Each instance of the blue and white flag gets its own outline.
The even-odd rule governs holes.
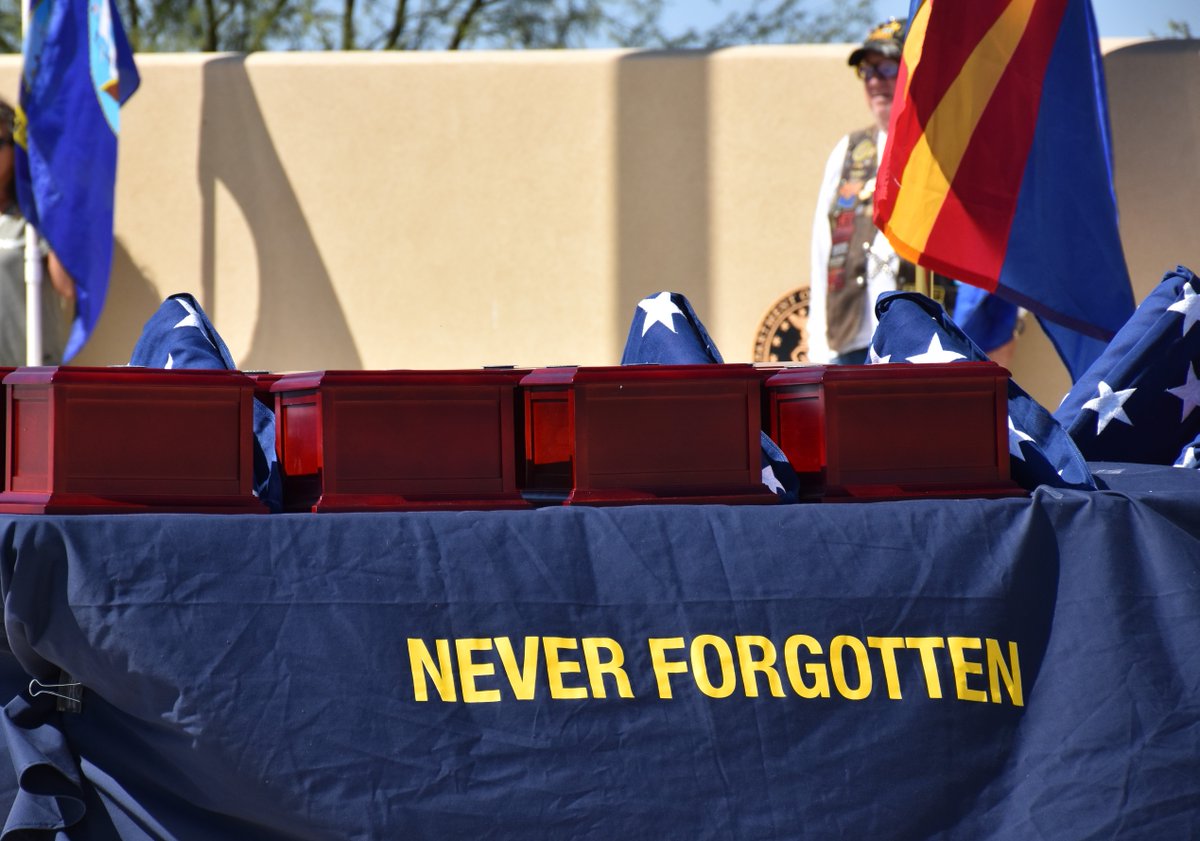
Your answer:
[[[636,308],[620,364],[722,364],[723,358],[687,298],[683,294],[664,291],[640,300]],[[799,480],[782,450],[763,431],[761,435],[763,483],[785,502],[797,502],[799,498]]]
[[[229,350],[194,297],[190,294],[180,293],[168,297],[146,324],[132,352],[130,366],[168,369],[239,370]],[[282,477],[277,459],[275,443],[276,436],[274,412],[255,399],[253,405],[254,457],[254,487],[256,495],[274,512],[282,511]]]
[[[26,219],[39,231],[75,282],[75,316],[63,357],[68,361],[82,348],[100,317],[109,285],[113,248],[113,202],[121,105],[135,92],[140,80],[117,9],[111,0],[36,0],[32,6],[25,42],[16,130],[15,179],[19,205]]]
[[[1166,274],[1157,288],[1146,298],[1099,359],[1082,375],[1054,415],[1067,429],[1088,460],[1132,462],[1196,467],[1197,446],[1200,441],[1200,298],[1200,281],[1192,271],[1182,266]]]
[[[887,292],[880,295],[875,307],[879,322],[873,337],[869,358],[872,363],[942,363],[960,361],[987,361],[987,356],[954,322],[936,302],[918,293]],[[1009,378],[1008,387],[1008,434],[1011,477],[1022,487],[1031,490],[1040,485],[1095,490],[1096,485],[1084,459],[1067,433],[1049,413]]]

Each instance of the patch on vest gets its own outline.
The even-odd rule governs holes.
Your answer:
[[[758,330],[754,351],[753,361],[761,363],[772,362],[791,363],[807,361],[808,342],[809,288],[803,287],[793,291],[775,303],[766,314]]]
[[[854,146],[850,153],[850,157],[854,165],[860,167],[874,161],[876,154],[876,146],[873,138],[865,138]]]
[[[848,209],[853,208],[860,199],[865,187],[865,182],[861,181],[849,181],[840,185],[838,189],[838,195],[836,201],[839,209]]]

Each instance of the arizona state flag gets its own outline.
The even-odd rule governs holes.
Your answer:
[[[120,106],[134,93],[140,81],[129,45],[113,0],[34,0],[25,41],[16,136],[15,177],[20,210],[45,239],[76,283],[76,313],[64,354],[68,360],[80,350],[100,316],[109,283],[113,246],[113,207]]]
[[[879,171],[873,218],[900,255],[911,261],[994,293],[1037,314],[1076,380],[1133,312],[1133,298],[1117,226],[1103,70],[1090,0],[914,0],[896,91],[887,146]]]

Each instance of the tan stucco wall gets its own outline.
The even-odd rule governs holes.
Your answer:
[[[868,121],[859,85],[844,64],[848,46],[826,45],[672,53],[610,51],[370,54],[141,55],[142,88],[123,111],[116,216],[116,256],[109,300],[99,327],[77,363],[124,363],[143,324],[165,294],[195,292],[243,367],[269,370],[616,363],[638,298],[666,288],[688,294],[729,362],[750,360],[757,327],[773,301],[807,282],[808,236],[823,159],[839,135]],[[1123,235],[1138,300],[1177,262],[1200,268],[1194,197],[1200,193],[1200,47],[1197,42],[1106,43]],[[1054,406],[1068,381],[1036,326],[1021,341],[1013,367],[1017,381]],[[0,58],[0,91],[15,93],[19,59]]]

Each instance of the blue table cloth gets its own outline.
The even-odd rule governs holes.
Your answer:
[[[1101,492],[1040,489],[1029,498],[760,506],[655,506],[496,512],[232,516],[228,515],[0,516],[0,580],[7,650],[0,653],[0,686],[8,703],[1,718],[0,811],[8,812],[4,838],[132,839],[657,838],[707,839],[890,838],[1030,839],[1191,837],[1200,823],[1200,477],[1192,470],[1094,463]],[[60,712],[52,695],[29,696],[28,682],[58,683],[64,674],[83,689],[80,712]]]

